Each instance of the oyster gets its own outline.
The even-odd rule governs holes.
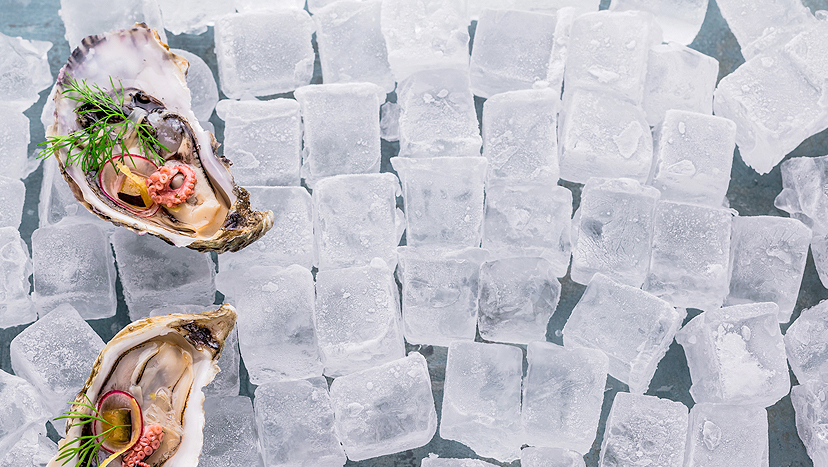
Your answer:
[[[46,131],[49,152],[57,158],[63,175],[79,202],[101,218],[141,233],[150,233],[178,246],[186,246],[199,251],[237,251],[259,238],[273,225],[273,213],[251,210],[247,191],[235,185],[229,171],[230,161],[214,155],[218,144],[212,134],[202,129],[190,106],[190,93],[186,86],[187,60],[169,51],[154,30],[139,22],[133,28],[85,38],[60,71],[54,91],[55,121]]]
[[[122,462],[109,465],[140,466],[140,462],[153,467],[196,467],[202,447],[202,428],[204,423],[202,387],[209,383],[219,371],[217,364],[226,337],[235,325],[236,314],[232,306],[224,305],[218,309],[198,314],[174,314],[148,318],[131,323],[114,337],[103,349],[94,363],[91,374],[71,409],[81,414],[67,420],[66,438],[60,442],[60,452],[48,467],[98,464],[74,455],[67,458],[60,456],[81,445],[84,436],[98,437],[102,447]],[[133,453],[142,444],[151,448],[139,460]],[[98,422],[77,425],[93,414],[111,425]]]

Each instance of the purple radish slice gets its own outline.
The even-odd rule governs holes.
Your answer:
[[[96,420],[93,425],[93,434],[98,437],[102,448],[111,453],[128,450],[139,441],[143,432],[143,419],[141,410],[136,399],[131,395],[123,391],[114,390],[108,392],[101,397],[97,405],[98,417],[104,421]]]

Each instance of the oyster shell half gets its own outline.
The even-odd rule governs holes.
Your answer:
[[[143,432],[136,435],[152,435],[153,429],[163,433],[154,449],[142,462],[154,467],[196,467],[202,448],[202,428],[204,423],[202,387],[210,383],[219,370],[216,363],[224,346],[224,340],[235,325],[236,313],[232,306],[223,305],[219,309],[198,314],[174,314],[148,318],[131,323],[114,337],[103,349],[94,363],[91,374],[71,409],[89,415],[93,411],[81,404],[85,401],[99,408],[99,415],[108,420],[107,414],[100,409],[102,400],[108,394],[126,394],[137,402],[140,409],[129,415],[134,418],[138,414],[140,422],[131,424],[132,428]],[[75,426],[79,418],[68,419],[66,428],[67,436],[60,444],[61,448],[79,437],[100,435],[91,424]],[[62,465],[66,459],[58,460],[60,453],[48,466],[55,467]],[[80,459],[73,457],[65,464],[75,466]],[[122,464],[110,465],[127,465],[126,454],[121,457]]]
[[[229,170],[230,162],[214,155],[218,144],[212,134],[203,129],[190,107],[190,93],[186,85],[187,60],[169,51],[155,31],[138,22],[133,28],[85,38],[60,71],[54,91],[55,121],[46,131],[50,148],[57,158],[63,175],[79,202],[101,218],[141,233],[151,233],[177,246],[186,246],[199,251],[237,251],[259,238],[273,225],[273,213],[251,210],[247,191],[235,185]],[[90,153],[99,155],[94,164],[82,163]],[[154,192],[149,182],[151,177],[162,182]],[[163,198],[157,190],[162,189],[176,196]],[[64,138],[76,136],[69,144],[58,144]],[[94,135],[98,144],[91,144],[89,135]]]

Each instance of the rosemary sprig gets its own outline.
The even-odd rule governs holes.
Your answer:
[[[68,441],[60,448],[56,461],[63,461],[61,465],[66,465],[77,455],[78,460],[74,467],[98,466],[98,455],[102,445],[116,429],[125,427],[129,425],[111,425],[110,428],[97,435],[89,435],[79,436]],[[69,405],[79,405],[92,411],[89,414],[74,410],[68,410],[54,420],[69,419],[78,419],[79,421],[71,424],[69,428],[87,425],[99,421],[109,425],[100,415],[88,396],[84,395],[87,402],[70,402]]]
[[[146,157],[158,165],[163,165],[164,159],[156,152],[156,148],[166,149],[154,135],[154,127],[142,121],[138,122],[130,120],[125,112],[125,96],[120,80],[117,87],[110,76],[111,94],[96,84],[90,85],[84,80],[79,81],[67,76],[65,89],[60,93],[65,97],[80,103],[76,110],[78,118],[91,123],[86,127],[68,134],[49,137],[39,145],[46,145],[47,149],[41,153],[39,157],[47,157],[63,149],[67,150],[66,165],[79,165],[85,173],[98,171],[106,161],[113,159],[116,147],[120,147],[120,153],[128,153],[124,139],[133,131],[137,136],[138,145]],[[80,151],[73,152],[73,148]]]

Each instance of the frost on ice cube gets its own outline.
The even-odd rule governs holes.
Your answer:
[[[305,86],[296,90],[295,96],[301,107],[303,126],[304,142],[302,174],[309,186],[314,187],[314,183],[324,177],[343,174],[353,174],[376,173],[380,170],[381,151],[379,114],[380,106],[385,100],[385,94],[380,86],[370,83],[348,83]]]
[[[647,395],[638,395],[620,392],[615,395],[606,424],[600,456],[599,466],[606,467],[633,465],[649,465],[667,467],[683,467],[686,437],[688,426],[688,409],[682,403]]]
[[[823,89],[823,101],[826,97],[825,93],[826,79],[828,79],[828,35],[828,24],[823,17],[816,25],[800,33],[784,46],[783,52],[799,70],[803,72],[806,78],[811,84],[819,89]]]
[[[29,256],[28,248],[15,227],[1,227],[0,232],[0,276],[2,280],[0,284],[0,329],[32,322],[37,319],[37,314],[31,303],[29,295],[30,286],[29,277],[32,273],[32,263]]]
[[[218,467],[230,465],[242,465],[250,467],[263,467],[258,445],[259,438],[256,431],[256,424],[252,402],[248,396],[229,395],[218,397],[206,397],[204,403],[204,410],[203,449],[198,462],[199,467]]]
[[[21,180],[0,176],[0,227],[8,227],[19,228],[23,213],[26,189],[24,184]]]
[[[641,185],[635,180],[621,178],[617,179],[592,178],[583,186],[579,222],[575,223],[573,230],[577,238],[573,239],[572,281],[586,285],[595,273],[599,272],[628,285],[640,287],[646,277],[654,220],[654,210],[660,193],[655,188]]]
[[[215,45],[221,89],[229,97],[235,99],[252,96],[264,96],[292,91],[298,87],[310,83],[313,71],[314,53],[311,42],[314,27],[311,17],[303,10],[286,8],[227,15],[216,21],[215,32]]]
[[[259,438],[266,465],[305,465],[319,467],[341,467],[347,461],[334,429],[334,413],[327,387],[327,382],[322,377],[305,380],[266,383],[255,389],[255,412]]]
[[[561,291],[561,285],[553,271],[552,265],[543,258],[533,257],[515,257],[501,259],[484,263],[480,270],[478,327],[481,337],[488,341],[523,344],[538,340],[545,340],[548,322],[557,307]]]
[[[58,454],[58,447],[46,434],[46,426],[42,423],[34,422],[22,428],[17,432],[0,440],[0,467],[41,466],[45,466]]]
[[[701,403],[696,405],[690,410],[688,434],[684,466],[689,467],[745,467],[768,466],[768,417],[765,408],[754,406],[741,406]]]
[[[824,465],[828,462],[828,442],[823,435],[828,427],[828,384],[823,381],[812,381],[792,387],[790,395],[795,414],[797,433],[806,448],[808,455],[817,466]]]
[[[381,1],[340,0],[318,9],[311,9],[316,26],[316,31],[322,74],[325,83],[368,82],[378,85],[387,93],[394,91],[395,83],[389,64],[385,41],[380,26]]]
[[[584,347],[602,350],[609,358],[608,373],[620,381],[628,384],[632,393],[641,394],[645,393],[660,361],[667,351],[686,314],[683,310],[677,310],[664,301],[637,288],[615,282],[601,274],[595,274],[571,314],[563,330],[564,345],[569,348]]]
[[[223,100],[216,106],[217,115],[225,121],[224,140],[224,155],[233,162],[232,170],[235,182],[241,185],[255,185],[270,186],[277,185],[298,186],[300,182],[302,131],[299,103],[292,99],[275,99],[269,101],[247,100],[243,101]]]
[[[530,89],[536,81],[546,81],[553,44],[556,22],[556,15],[524,11],[499,9],[495,10],[486,9],[481,12],[476,28],[470,64],[471,89],[475,95],[487,98],[495,94],[523,89]]]
[[[787,330],[784,339],[788,361],[793,372],[800,384],[811,381],[828,383],[828,301],[822,301],[818,305],[802,311],[800,315]]]
[[[321,270],[366,265],[376,258],[380,258],[392,269],[396,264],[397,250],[403,227],[402,214],[396,206],[396,198],[400,193],[400,186],[396,176],[390,173],[381,174],[343,175],[327,178],[319,182],[313,191],[314,219],[314,264]]]
[[[137,22],[142,22],[155,29],[162,42],[166,43],[167,39],[160,9],[157,0],[116,0],[108,2],[105,8],[101,8],[101,4],[96,0],[60,0],[61,7],[58,12],[65,26],[65,36],[71,50],[81,45],[81,41],[87,36],[101,34],[108,31],[131,28]]]
[[[205,122],[209,120],[219,99],[218,90],[216,82],[211,69],[199,56],[185,50],[179,49],[170,49],[170,51],[185,58],[189,64],[187,71],[187,86],[190,91],[192,109],[198,120]],[[236,174],[236,167],[234,164],[234,177]]]
[[[719,117],[681,110],[668,110],[660,128],[656,155],[655,172],[652,185],[660,191],[662,199],[700,204],[716,207],[722,206],[730,181],[731,169],[735,144],[736,125],[732,121]]]
[[[524,447],[521,451],[521,467],[585,467],[585,463],[582,455],[574,451],[559,448],[543,447]]]
[[[731,247],[731,275],[729,293],[725,300],[725,304],[732,305],[744,303],[773,302],[779,306],[778,321],[787,324],[794,309],[804,273],[808,250],[812,235],[811,230],[801,222],[795,219],[772,216],[756,216],[754,217],[735,217],[732,222]]]
[[[797,34],[811,26],[815,23],[815,19],[808,9],[798,0],[717,0],[717,5],[723,17],[740,45],[742,54],[747,61],[764,52],[773,52],[781,47]]]
[[[52,43],[47,41],[27,40],[20,37],[13,37],[0,33],[0,93],[3,97],[3,107],[16,110],[11,114],[21,112],[36,102],[39,98],[38,93],[50,86],[53,82],[47,59],[47,52],[52,48]],[[9,130],[9,123],[4,124],[4,133]],[[28,122],[25,135],[28,135]],[[17,120],[24,116],[20,115]],[[6,113],[5,118],[10,114]]]
[[[719,308],[728,292],[728,276],[732,214],[729,210],[668,201],[659,201],[656,206],[650,266],[644,289],[677,307],[707,310]]]
[[[675,42],[686,45],[690,44],[699,32],[706,14],[709,0],[614,0],[610,5],[610,11],[640,10],[654,14],[656,22],[662,27],[665,42]]]
[[[596,437],[607,374],[608,360],[604,353],[595,349],[579,348],[571,349],[547,342],[533,342],[528,345],[527,357],[528,368],[523,387],[522,425],[524,430],[523,442],[534,446],[555,447],[581,452],[588,452]]]
[[[157,0],[164,22],[164,28],[176,35],[184,33],[191,34],[201,34],[207,31],[207,27],[215,25],[215,20],[222,16],[235,13],[234,3],[218,0],[207,1],[201,0]]]
[[[571,182],[584,183],[591,177],[626,177],[644,183],[649,176],[653,157],[653,141],[645,115],[641,108],[606,93],[575,89],[567,91],[564,96],[559,128],[560,168],[560,178]]]
[[[440,430],[440,436],[444,439],[459,441],[474,450],[477,455],[506,462],[518,459],[521,444],[520,411],[522,364],[522,352],[519,348],[506,345],[456,341],[449,346],[447,358]]]
[[[774,201],[775,207],[787,212],[794,218],[798,219],[810,227],[815,233],[820,234],[828,232],[828,156],[818,157],[792,157],[781,164],[782,183],[783,189]]]
[[[417,352],[412,352],[407,357],[352,374],[336,378],[331,385],[330,394],[335,415],[335,429],[349,459],[355,461],[403,451],[423,446],[431,440],[437,428],[437,417],[431,387],[431,382],[425,358]]]
[[[3,176],[14,179],[23,178],[27,175],[28,157],[28,145],[30,141],[30,121],[19,109],[17,103],[10,103],[0,102],[0,111],[4,116],[3,124],[0,128],[0,161],[3,167]],[[3,78],[0,74],[0,83]]]
[[[4,402],[0,409],[0,439],[6,437],[29,423],[39,422],[43,424],[54,415],[46,406],[37,389],[24,379],[0,370],[0,395]]]
[[[482,142],[467,70],[442,69],[421,71],[400,82],[397,89],[398,103],[401,107],[399,122],[400,140],[400,156],[407,157],[468,156],[479,156]]]
[[[514,91],[493,95],[484,103],[482,128],[483,142],[483,155],[488,160],[489,166],[487,180],[488,184],[538,182],[556,184],[559,177],[558,150],[556,130],[558,113],[560,109],[559,92],[546,88]]]
[[[683,346],[693,384],[689,393],[698,404],[704,402],[743,405],[771,406],[788,393],[790,384],[784,343],[777,320],[778,308],[773,302],[732,306],[704,312],[692,319],[676,336],[677,342]]]
[[[86,319],[96,319],[114,316],[116,309],[115,280],[116,272],[111,246],[103,230],[94,224],[64,222],[58,225],[42,227],[32,233],[32,253],[34,292],[33,298],[40,316],[62,303],[69,303]]]
[[[403,197],[405,201],[406,237],[408,245],[440,245],[453,248],[476,247],[481,244],[484,207],[484,185],[487,163],[484,157],[442,157],[422,159],[396,157],[391,159],[392,166],[398,173],[402,182]]]
[[[406,356],[401,324],[398,291],[392,272],[382,260],[376,259],[366,266],[318,271],[316,278],[316,307],[314,313],[314,325],[325,376],[335,377],[374,367]]]
[[[422,344],[448,346],[451,341],[459,339],[474,340],[476,331],[478,308],[479,269],[486,256],[486,251],[478,248],[469,248],[461,250],[453,250],[438,248],[405,246],[398,248],[399,256],[399,266],[396,273],[402,286],[402,315],[405,339],[412,344]]]

